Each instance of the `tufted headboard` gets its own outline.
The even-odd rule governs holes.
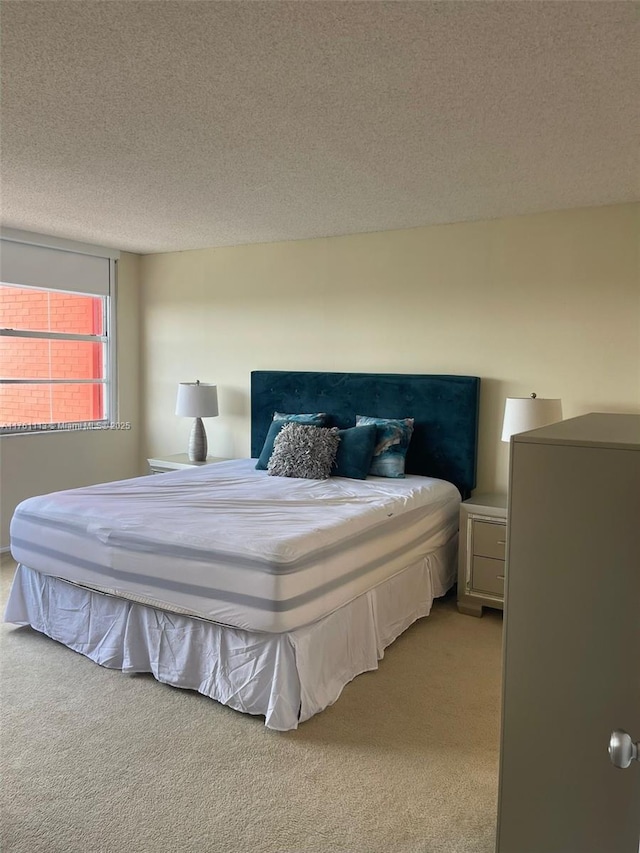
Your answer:
[[[254,371],[251,375],[251,456],[259,457],[274,411],[289,413],[326,412],[329,416],[329,425],[343,428],[354,426],[356,415],[397,418],[414,417],[414,431],[406,458],[406,472],[448,480],[457,486],[463,498],[468,497],[475,486],[480,378],[471,376],[362,373],[338,373],[295,371]]]

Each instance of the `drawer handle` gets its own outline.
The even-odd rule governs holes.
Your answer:
[[[503,574],[501,574],[496,576],[498,580],[503,580],[505,579],[505,575]]]
[[[497,543],[499,545],[506,545],[506,540],[498,540]]]

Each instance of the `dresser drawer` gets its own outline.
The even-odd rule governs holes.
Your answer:
[[[473,555],[492,558],[501,560],[505,560],[506,529],[506,525],[501,523],[496,523],[474,520],[473,525],[473,538],[472,549]]]
[[[475,556],[472,563],[472,572],[471,585],[473,590],[500,596],[504,596],[504,582],[505,562],[501,560]]]

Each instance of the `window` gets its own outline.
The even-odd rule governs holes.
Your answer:
[[[115,404],[114,313],[114,257],[103,257],[60,248],[60,240],[46,246],[6,239],[3,233],[0,261],[0,432],[5,433],[21,433],[48,430],[98,428],[116,420]]]

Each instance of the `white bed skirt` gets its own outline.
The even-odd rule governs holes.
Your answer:
[[[127,672],[152,673],[158,681],[198,692],[242,712],[265,716],[266,727],[282,731],[296,729],[298,725],[336,701],[345,685],[362,672],[376,669],[386,647],[417,619],[429,614],[434,597],[443,596],[455,580],[457,536],[448,544],[315,623],[290,632],[274,634],[247,631],[165,611],[93,591],[35,571],[23,565],[18,566],[3,620],[36,629],[101,665]]]

